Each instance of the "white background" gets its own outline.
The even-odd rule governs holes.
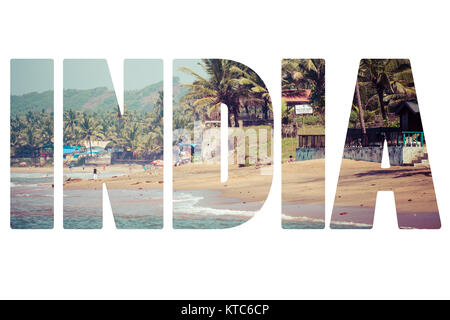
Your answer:
[[[450,235],[448,180],[449,111],[448,82],[450,71],[449,56],[449,8],[444,1],[348,1],[127,1],[41,1],[5,1],[0,4],[1,57],[0,62],[0,100],[3,112],[0,128],[2,157],[1,161],[0,268],[0,298],[255,298],[450,298],[450,261],[448,250]],[[239,227],[227,230],[114,230],[110,210],[106,213],[104,229],[96,231],[62,230],[62,185],[56,184],[56,225],[54,230],[10,230],[9,225],[9,62],[10,58],[53,58],[55,62],[55,115],[62,118],[62,58],[107,58],[113,77],[116,93],[121,96],[123,58],[164,58],[166,101],[170,103],[172,62],[173,58],[224,58],[236,60],[253,68],[266,83],[274,101],[276,164],[273,184],[267,203],[254,219]],[[280,219],[280,67],[282,58],[326,58],[327,158],[326,171],[327,221],[330,217],[358,65],[361,58],[411,58],[443,226],[441,230],[398,230],[392,193],[379,193],[374,230],[281,230]],[[166,221],[170,218],[171,168],[165,167]],[[170,138],[171,105],[165,104],[166,132]],[[61,160],[56,158],[56,182],[61,182]],[[62,123],[56,123],[56,139],[62,139]]]

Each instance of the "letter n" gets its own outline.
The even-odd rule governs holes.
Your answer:
[[[163,172],[162,168],[163,142],[163,97],[162,60],[125,60],[124,71],[124,109],[120,110],[109,72],[108,66],[105,60],[64,60],[64,67],[64,222],[64,227],[71,229],[97,229],[103,226],[102,197],[104,183],[108,188],[108,193],[116,227],[122,229],[147,229],[162,228],[163,204]]]

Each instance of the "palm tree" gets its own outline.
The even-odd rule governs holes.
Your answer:
[[[124,147],[128,149],[128,148],[136,153],[140,151],[140,141],[141,127],[137,124],[139,123],[135,123],[131,126],[127,127],[123,136],[124,143]]]
[[[239,76],[232,67],[241,65],[236,62],[223,59],[203,59],[201,64],[210,78],[206,78],[187,68],[181,68],[179,69],[193,75],[196,79],[193,84],[185,84],[189,89],[189,93],[185,96],[185,100],[192,101],[194,106],[198,106],[202,108],[206,108],[209,112],[219,109],[221,104],[225,104],[228,109],[229,125],[231,125],[231,114],[234,118],[234,126],[239,127],[238,118],[239,120],[240,97],[245,94],[243,88],[240,84]]]
[[[104,139],[104,137],[102,133],[101,132],[101,126],[99,122],[95,119],[87,114],[88,113],[83,113],[83,115],[79,123],[80,135],[81,140],[88,141],[91,155],[92,157],[92,140]]]
[[[325,109],[325,61],[322,59],[286,59],[282,61],[282,89],[311,89],[311,102],[314,108],[323,116]]]
[[[41,127],[40,134],[40,138],[43,144],[48,144],[52,143],[53,137],[53,120],[51,119],[46,119],[41,122],[43,122]]]
[[[151,132],[147,135],[146,140],[144,146],[145,149],[147,154],[150,154],[159,151],[163,149],[163,132],[162,127],[157,127]]]
[[[78,116],[77,112],[76,112],[71,109],[70,109],[66,112],[64,112],[64,140],[67,141],[72,141],[76,140],[77,134],[78,136],[77,130]]]
[[[155,123],[159,123],[160,121],[163,117],[163,110],[164,112],[163,103],[163,91],[159,91],[158,93],[158,97],[155,103],[153,110],[152,109],[153,121]]]
[[[233,72],[239,75],[239,84],[248,90],[247,94],[241,97],[242,101],[248,114],[249,112],[247,106],[249,102],[256,106],[261,106],[264,115],[264,119],[268,120],[268,113],[272,108],[271,99],[267,88],[262,80],[256,72],[244,65],[236,64],[231,67]]]
[[[23,148],[26,148],[31,155],[33,159],[33,162],[35,162],[36,156],[36,152],[40,145],[39,136],[38,132],[32,126],[28,126],[22,134],[21,137],[21,144]]]
[[[360,65],[358,77],[359,86],[364,88],[367,104],[373,104],[376,99],[382,115],[383,120],[387,120],[386,105],[395,105],[403,101],[415,99],[415,90],[413,83],[412,73],[410,63],[408,59],[362,59]]]
[[[365,140],[366,134],[366,129],[364,119],[364,111],[362,106],[360,94],[358,81],[356,81],[355,92],[357,104],[357,106],[359,114],[360,124],[364,138]]]

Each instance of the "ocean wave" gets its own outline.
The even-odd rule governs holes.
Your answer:
[[[173,207],[174,213],[183,214],[202,215],[206,216],[210,215],[215,216],[225,216],[248,217],[253,217],[255,211],[246,211],[238,210],[224,209],[205,207],[199,205],[199,202],[204,199],[204,197],[192,195],[187,193],[178,194],[178,198],[173,200]]]
[[[372,228],[372,225],[363,223],[352,222],[346,221],[335,221],[330,223],[332,224],[330,225],[347,226],[355,227],[366,228]]]
[[[11,178],[37,179],[42,178],[53,178],[53,172],[11,172]]]
[[[45,184],[28,183],[22,183],[12,182],[10,183],[11,187],[33,187],[44,186]]]
[[[282,220],[287,222],[291,221],[294,222],[308,222],[321,223],[325,223],[325,220],[323,219],[312,218],[303,216],[291,216],[283,214],[282,215]],[[331,222],[331,226],[335,225],[338,226],[347,226],[352,227],[367,228],[371,228],[372,226],[373,225],[362,223],[353,222],[347,221],[335,221]]]
[[[322,219],[312,218],[304,216],[291,216],[283,214],[282,215],[282,220],[286,221],[305,222],[323,223],[326,222]]]

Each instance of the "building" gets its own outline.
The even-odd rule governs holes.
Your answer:
[[[423,129],[419,109],[417,101],[406,101],[399,105],[396,110],[395,113],[400,116],[400,125],[401,131],[408,132],[423,132]]]
[[[282,92],[282,97],[283,101],[285,101],[289,109],[296,106],[297,105],[303,105],[308,104],[310,103],[311,91],[310,89],[283,89]]]

